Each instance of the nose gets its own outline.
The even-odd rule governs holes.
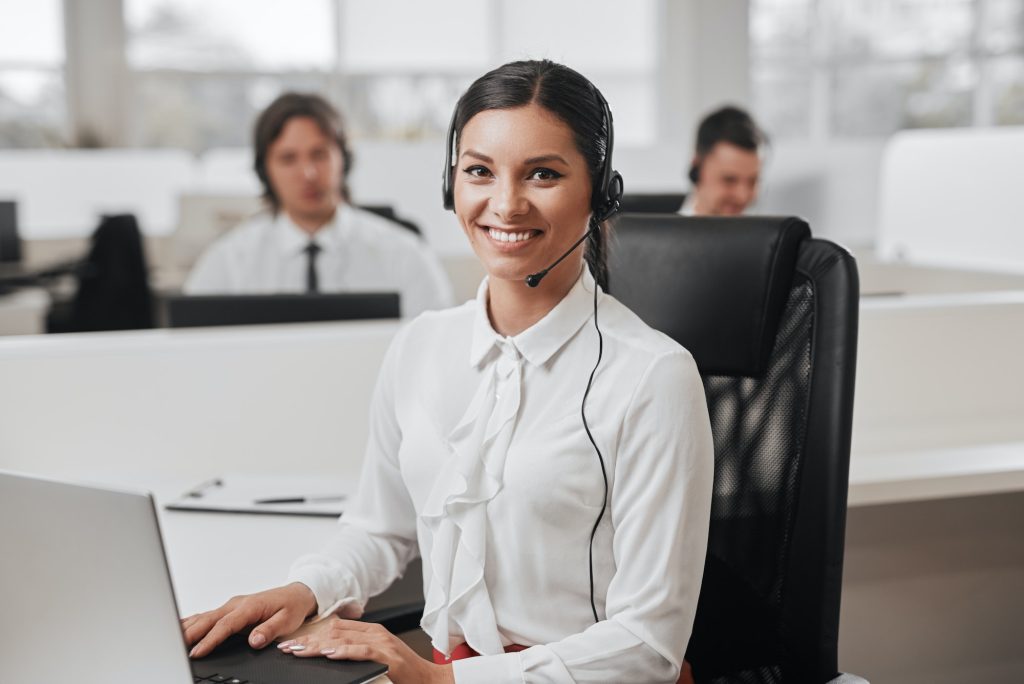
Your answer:
[[[742,208],[745,209],[753,200],[756,192],[753,187],[745,185],[738,185],[733,194],[733,201]]]
[[[309,180],[313,180],[318,176],[318,171],[316,163],[312,161],[307,161],[302,166],[302,174],[305,179]]]
[[[508,222],[512,219],[528,212],[529,204],[518,182],[514,179],[505,179],[496,184],[495,191],[490,200],[490,207],[494,214],[504,222]]]

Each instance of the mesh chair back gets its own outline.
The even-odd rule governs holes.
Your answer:
[[[625,216],[619,221],[610,259],[610,290],[655,328],[665,330],[693,352],[704,381],[715,444],[715,477],[709,545],[697,615],[687,654],[698,682],[826,682],[837,674],[837,646],[857,318],[857,275],[852,256],[834,244],[810,238],[806,224],[796,219],[758,218],[724,219]],[[733,339],[707,344],[705,338],[717,327],[750,337],[760,330],[764,335],[750,350],[749,340]],[[774,312],[769,304],[775,296],[780,303]]]

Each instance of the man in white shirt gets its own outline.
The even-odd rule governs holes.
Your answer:
[[[688,174],[694,188],[688,195],[679,213],[688,216],[729,216],[742,215],[757,199],[762,164],[761,151],[767,143],[767,137],[748,113],[736,107],[727,106],[710,113],[701,122],[698,129],[695,153]]]
[[[425,310],[446,308],[452,304],[451,286],[439,262],[422,239],[400,225],[351,205],[347,181],[352,159],[338,112],[324,99],[316,95],[288,93],[277,98],[258,118],[254,134],[255,170],[263,185],[268,211],[255,216],[216,242],[201,256],[183,288],[187,294],[240,294],[285,292],[398,291],[403,317],[412,317]]]

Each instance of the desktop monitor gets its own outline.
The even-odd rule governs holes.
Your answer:
[[[22,257],[21,244],[17,222],[16,202],[10,201],[0,201],[0,263],[19,263]]]
[[[169,327],[192,327],[271,324],[399,318],[399,294],[392,292],[349,292],[326,294],[279,294],[170,296],[166,298],[166,313]]]
[[[619,210],[623,213],[658,213],[671,214],[678,213],[684,203],[686,195],[682,193],[650,193],[646,194],[626,194],[622,197]]]

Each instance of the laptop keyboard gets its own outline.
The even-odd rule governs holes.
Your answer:
[[[247,684],[247,680],[242,679],[220,674],[214,674],[206,677],[194,676],[194,683],[200,683],[239,684]]]

